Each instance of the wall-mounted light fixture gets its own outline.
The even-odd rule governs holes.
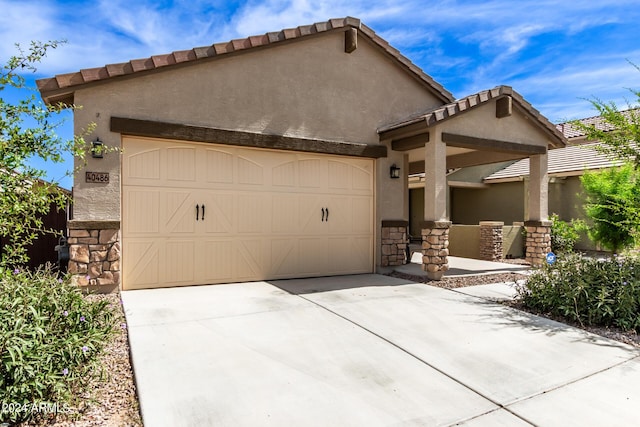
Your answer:
[[[96,138],[96,140],[91,143],[91,154],[93,158],[103,158],[104,144],[98,139],[100,138]]]
[[[390,178],[395,179],[401,178],[400,177],[400,168],[393,164],[390,168]]]

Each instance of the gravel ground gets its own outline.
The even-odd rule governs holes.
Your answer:
[[[142,425],[133,374],[131,365],[127,329],[118,292],[106,295],[89,295],[85,298],[96,299],[105,299],[117,308],[117,329],[116,336],[106,347],[101,359],[107,376],[103,381],[95,382],[91,388],[86,391],[86,405],[82,408],[76,408],[77,412],[68,419],[64,419],[61,415],[55,420],[43,425],[61,427],[137,427]]]

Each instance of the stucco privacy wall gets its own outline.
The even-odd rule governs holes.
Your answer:
[[[359,38],[358,48],[350,54],[344,53],[344,32],[334,32],[305,38],[304,41],[287,43],[190,65],[78,89],[75,94],[75,103],[83,107],[75,113],[76,132],[80,132],[91,121],[98,125],[91,138],[99,137],[106,145],[120,146],[120,135],[109,131],[110,117],[116,116],[316,139],[379,144],[376,129],[382,125],[441,104],[421,83],[395,65],[389,57],[363,37]],[[111,154],[100,160],[89,159],[86,170],[110,173],[110,184],[88,184],[80,177],[76,180],[74,216],[80,220],[120,220],[120,162],[117,154]],[[393,198],[377,205],[378,236],[381,218],[400,219],[405,213],[403,194],[407,182],[389,179],[388,168],[392,163],[403,164],[404,158],[400,153],[379,161],[377,168],[377,193]]]

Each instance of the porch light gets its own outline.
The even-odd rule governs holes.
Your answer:
[[[393,164],[390,168],[390,178],[395,179],[401,178],[400,177],[400,168]]]
[[[99,138],[95,138],[97,139],[91,143],[91,154],[93,158],[103,158],[103,152],[104,146],[103,142],[100,141]]]

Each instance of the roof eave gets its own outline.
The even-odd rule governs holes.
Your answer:
[[[168,54],[133,60],[128,62],[81,70],[74,73],[63,74],[50,78],[41,79],[37,81],[38,88],[44,101],[49,104],[58,102],[73,103],[74,92],[78,89],[160,71],[207,61],[285,44],[332,32],[345,32],[351,29],[356,29],[393,60],[403,69],[423,84],[431,93],[444,102],[451,102],[453,98],[452,94],[380,37],[370,28],[361,23],[358,18],[346,17],[283,30],[235,40]]]

